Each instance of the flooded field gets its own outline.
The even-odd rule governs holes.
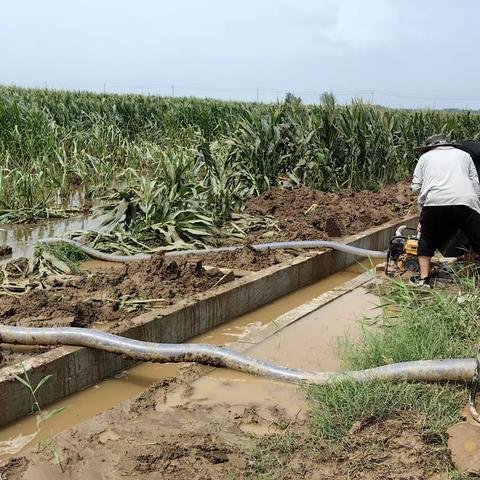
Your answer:
[[[32,225],[17,224],[9,225],[0,225],[0,245],[8,244],[12,249],[12,255],[0,258],[0,264],[5,263],[13,259],[23,257],[31,257],[34,251],[35,245],[39,239],[55,237],[62,237],[67,232],[72,232],[86,230],[96,230],[100,225],[102,221],[102,217],[94,218],[90,216],[77,216],[65,219],[59,219],[51,220]]]

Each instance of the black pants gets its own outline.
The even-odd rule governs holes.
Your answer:
[[[454,205],[452,206],[428,206],[423,208],[420,219],[421,229],[421,233],[418,248],[418,256],[433,256],[437,248],[454,235],[458,229],[462,230],[464,234],[470,242],[473,249],[480,256],[480,213],[464,205]]]

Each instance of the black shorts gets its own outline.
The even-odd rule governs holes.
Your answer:
[[[455,205],[451,206],[427,206],[422,209],[420,220],[421,228],[421,233],[418,248],[418,256],[433,256],[436,250],[453,236],[454,236],[459,228],[470,242],[473,249],[480,256],[480,213],[464,205]]]

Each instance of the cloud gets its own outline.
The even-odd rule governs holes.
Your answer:
[[[364,49],[381,46],[390,43],[394,40],[396,33],[395,13],[396,9],[394,3],[383,0],[372,0],[359,2],[354,0],[338,0],[337,4],[339,11],[336,24],[332,25],[328,32],[328,36],[332,42],[339,44],[345,49]]]
[[[425,100],[412,98],[414,93],[442,97],[452,96],[477,97],[480,69],[476,60],[480,34],[477,24],[480,13],[480,2],[476,0],[297,0],[178,0],[172,1],[132,0],[23,0],[19,2],[5,2],[0,17],[0,83],[14,83],[27,86],[48,84],[60,88],[95,88],[102,91],[104,82],[110,90],[169,93],[171,84],[176,84],[180,93],[252,100],[256,95],[256,88],[313,93],[305,100],[315,100],[325,90],[337,92],[385,91],[408,95],[403,97],[376,96],[380,101],[392,105],[425,105]],[[263,93],[263,100],[275,100],[277,93]],[[474,108],[480,103],[474,99],[465,101]],[[181,84],[197,88],[180,90]],[[449,101],[446,106],[455,106],[455,101]]]

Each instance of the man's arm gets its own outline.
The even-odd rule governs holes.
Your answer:
[[[474,189],[477,196],[480,197],[480,185],[477,170],[473,161],[470,155],[468,155],[469,159],[469,177],[472,183]]]
[[[419,192],[421,189],[423,181],[423,159],[421,156],[419,160],[417,163],[416,167],[414,171],[412,182],[411,184],[411,188],[413,192]],[[478,178],[477,176],[477,180],[478,182]]]

